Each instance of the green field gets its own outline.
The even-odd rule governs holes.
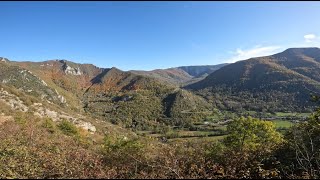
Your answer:
[[[225,112],[223,114],[225,117],[221,116],[211,116],[207,117],[204,121],[199,121],[194,123],[194,126],[197,127],[197,130],[190,130],[187,128],[173,129],[165,133],[155,133],[151,131],[138,131],[137,134],[145,136],[148,136],[156,138],[160,138],[164,137],[168,139],[168,142],[190,141],[207,140],[209,141],[222,139],[226,135],[227,127],[227,123],[217,123],[223,120],[227,115],[231,116],[235,114],[231,113],[229,114]],[[292,113],[278,112],[272,115],[269,112],[268,116],[276,119],[274,120],[269,120],[274,123],[277,130],[283,133],[294,124],[292,121],[284,119],[282,118],[289,117],[296,117],[299,119],[303,117],[306,117],[310,115],[310,113]],[[246,112],[250,115],[255,115],[257,112],[251,111]],[[212,123],[210,124],[204,124],[205,121]]]
[[[274,122],[277,129],[278,128],[289,128],[294,124],[292,122],[283,120],[275,120],[271,121]]]
[[[279,112],[275,113],[275,116],[280,117],[285,117],[292,116],[301,117],[308,116],[312,113],[290,113]]]
[[[177,138],[169,139],[168,142],[171,143],[178,143],[189,142],[196,143],[200,141],[205,141],[209,142],[216,141],[223,139],[226,135],[222,135],[220,136],[203,137],[195,137],[181,138]]]

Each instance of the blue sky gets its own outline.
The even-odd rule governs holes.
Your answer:
[[[320,2],[187,2],[168,2],[0,2],[1,9],[0,14],[0,55],[15,61],[42,61],[50,59],[65,59],[80,63],[91,63],[101,67],[117,67],[123,70],[130,70],[134,69],[147,70],[180,66],[185,65],[210,65],[246,59],[252,57],[273,54],[290,47],[320,47]]]

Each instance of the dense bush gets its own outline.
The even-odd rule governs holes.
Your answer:
[[[70,122],[66,120],[63,120],[62,122],[58,124],[58,128],[64,133],[67,135],[77,135],[79,134],[79,130],[78,129],[75,125]]]
[[[276,150],[275,156],[280,160],[283,171],[282,173],[291,177],[298,178],[316,178],[316,179],[320,177],[320,140],[320,108],[319,110],[310,117],[309,117],[308,121],[300,123],[296,125],[289,129],[285,135],[285,143],[277,152]]]

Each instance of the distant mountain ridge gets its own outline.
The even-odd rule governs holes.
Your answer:
[[[177,67],[177,69],[181,69],[188,73],[189,74],[194,77],[200,77],[206,74],[209,74],[219,69],[224,66],[228,65],[230,63],[222,63],[224,64],[210,65],[194,66],[183,66]]]
[[[141,75],[143,75],[156,78],[169,83],[177,85],[185,85],[190,83],[199,81],[205,78],[206,76],[222,67],[227,65],[227,63],[223,63],[225,64],[212,65],[194,66],[182,66],[174,68],[164,69],[158,69],[150,71],[142,71],[132,70],[131,72]]]
[[[181,86],[196,82],[201,80],[205,78],[206,76],[224,66],[228,65],[228,63],[222,63],[224,64],[212,65],[185,66],[180,66],[175,68],[161,69],[157,69],[149,71],[137,70],[131,70],[127,71],[139,75],[141,75],[155,78],[161,81],[169,83],[173,85],[177,85]],[[66,60],[62,59],[55,59],[53,60],[49,60],[41,62],[22,61],[20,62],[11,61],[11,63],[14,63],[18,65],[29,69],[33,67],[33,70],[38,71],[38,69],[45,70],[53,69],[56,71],[60,71],[66,74],[73,75],[81,75],[82,73],[89,76],[93,78],[95,76],[104,70],[109,68],[99,68],[94,65],[90,64],[81,64]],[[0,57],[0,61],[9,61],[8,59]]]

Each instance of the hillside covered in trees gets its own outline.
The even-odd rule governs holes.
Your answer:
[[[0,62],[0,178],[318,178],[320,155],[318,151],[320,145],[319,138],[319,76],[320,50],[316,48],[294,48],[271,56],[255,58],[217,67],[179,67],[179,72],[184,71],[189,79],[196,81],[200,76],[205,79],[185,86],[178,85],[155,75],[120,70],[115,67],[109,68],[100,68],[90,64],[80,64],[65,60],[52,60],[41,62],[16,62],[3,58]],[[182,80],[181,76],[169,76],[177,82]]]
[[[214,105],[220,109],[226,109],[234,111],[241,111],[246,110],[275,112],[276,111],[296,111],[305,112],[314,110],[313,104],[308,99],[312,93],[320,93],[320,87],[319,75],[320,69],[320,48],[292,48],[271,56],[253,58],[237,62],[223,67],[211,74],[202,81],[186,86],[187,89],[191,89],[197,94],[211,101]]]

